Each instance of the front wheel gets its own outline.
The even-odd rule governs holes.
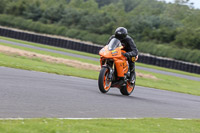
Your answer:
[[[135,81],[133,84],[128,81],[127,82],[126,86],[122,86],[120,89],[121,94],[129,96],[127,95],[130,95],[132,93],[135,87]]]
[[[109,69],[104,67],[103,67],[100,72],[98,82],[99,90],[103,93],[107,93],[109,90],[111,86],[111,82],[108,78],[109,73]]]

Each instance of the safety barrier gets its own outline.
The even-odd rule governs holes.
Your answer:
[[[8,28],[0,27],[0,36],[8,37],[17,39],[22,40],[38,43],[45,44],[47,45],[60,47],[69,49],[81,51],[90,53],[97,54],[102,47],[102,46],[97,45],[93,44],[89,44],[73,40],[68,39],[64,39],[62,36],[61,38],[49,35],[39,34],[31,32],[27,32],[19,30],[15,30]]]
[[[102,46],[78,41],[70,39],[67,39],[63,37],[59,37],[48,35],[41,34],[12,29],[10,28],[0,27],[0,36],[8,37],[17,39],[22,40],[38,43],[44,44],[52,46],[56,46],[58,47],[65,48],[69,49],[76,50],[89,53],[98,54],[100,49],[102,48]],[[186,62],[176,60],[167,58],[165,58],[154,56],[147,54],[140,54],[139,57],[138,62],[164,67],[173,69],[180,70],[188,72],[200,74],[200,65]]]
[[[137,62],[145,63],[146,64],[154,65],[167,68],[179,70],[188,72],[200,74],[200,65],[195,64],[187,62],[177,60],[166,58],[159,57],[151,55],[145,54],[141,54],[140,53],[139,58]]]

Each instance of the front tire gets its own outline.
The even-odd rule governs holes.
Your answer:
[[[104,67],[103,67],[100,72],[98,82],[99,90],[103,93],[107,93],[109,90],[111,86],[111,81],[109,81],[108,77],[109,73],[109,69]]]

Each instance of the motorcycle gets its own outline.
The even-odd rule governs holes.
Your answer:
[[[130,72],[127,58],[121,53],[126,53],[123,49],[123,47],[121,43],[117,38],[114,38],[110,40],[109,44],[102,48],[99,53],[100,57],[100,60],[101,68],[99,76],[98,81],[99,90],[103,93],[107,93],[110,89],[111,87],[115,87],[119,88],[122,95],[130,95],[133,91],[135,87],[135,82],[133,83],[130,82]],[[132,57],[132,61],[135,62],[137,59],[137,57]],[[136,81],[136,77],[135,75],[135,79]]]

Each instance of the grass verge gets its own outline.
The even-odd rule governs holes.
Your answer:
[[[169,72],[180,74],[191,76],[198,77],[200,77],[200,74],[191,73],[178,70],[170,69],[162,67],[150,65],[145,64],[136,62],[136,65],[139,66],[149,68],[160,70],[164,71]]]
[[[40,44],[24,41],[19,40],[5,37],[0,36],[0,39],[6,40],[19,43],[26,44],[39,47],[43,48],[47,48],[49,49],[61,51],[75,54],[80,55],[87,56],[95,58],[99,58],[99,55],[92,54],[83,52],[81,52],[73,50],[65,49],[51,46]],[[151,65],[149,65],[141,63],[136,63],[137,66],[145,67],[159,70],[170,72],[186,75],[198,77],[200,77],[200,75],[198,74],[191,73],[177,70],[165,68]],[[88,62],[90,62],[90,63],[95,64],[100,64],[94,61],[91,61],[91,62],[88,59]],[[68,56],[67,58],[73,58],[69,56]],[[17,47],[10,45],[11,46],[17,48]],[[80,62],[81,60],[82,59],[78,59]],[[22,47],[21,49],[23,49]],[[77,61],[77,57],[76,59]],[[86,61],[87,61],[87,60],[84,60]]]
[[[94,61],[87,59],[80,58],[66,55],[55,53],[50,52],[46,51],[39,50],[35,49],[29,48],[24,47],[10,44],[6,43],[1,43],[0,41],[0,45],[8,46],[14,48],[15,48],[23,50],[37,53],[45,55],[49,55],[55,57],[63,58],[66,59],[75,60],[83,62],[92,64],[97,65],[101,64],[100,63],[96,61]]]
[[[156,73],[140,70],[135,70],[138,72],[144,73],[146,74],[150,74],[158,78],[160,80],[149,79],[145,78],[137,77],[136,85],[138,85],[148,87],[164,90],[166,90],[178,92],[189,94],[196,95],[200,96],[200,82],[186,79],[173,76],[166,75],[162,74]]]
[[[39,133],[43,132],[48,133],[199,133],[200,131],[200,120],[178,120],[166,118],[155,119],[151,118],[145,118],[143,119],[103,119],[81,120],[71,120],[49,119],[35,119],[13,120],[0,120],[0,133]]]
[[[3,66],[7,67],[23,69],[28,70],[38,71],[52,73],[63,75],[73,76],[86,78],[93,79],[97,79],[98,75],[98,72],[96,71],[81,69],[76,68],[72,67],[62,64],[49,63],[45,62],[40,59],[36,58],[30,59],[25,57],[14,55],[7,55],[0,53],[0,66]]]

